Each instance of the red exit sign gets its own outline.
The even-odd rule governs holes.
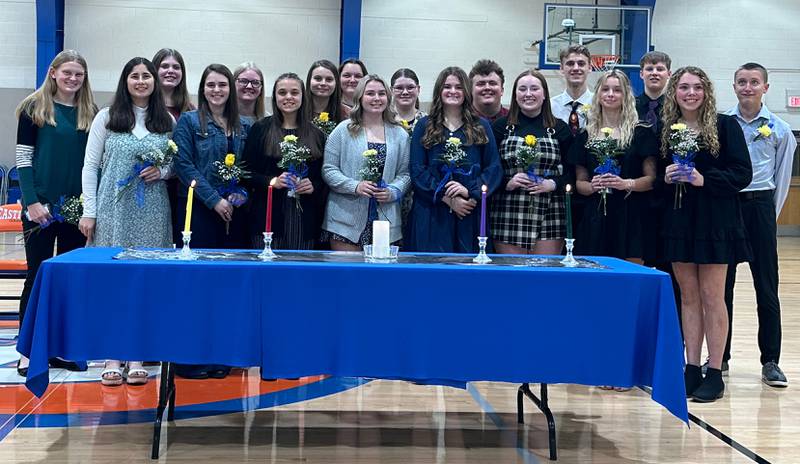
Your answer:
[[[789,108],[800,108],[800,95],[787,95],[787,101],[788,99],[787,106]]]

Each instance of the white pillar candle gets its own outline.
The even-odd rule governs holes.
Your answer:
[[[375,220],[373,223],[373,245],[372,249],[374,258],[389,258],[390,242],[390,238],[389,233],[390,229],[390,225],[388,221]]]

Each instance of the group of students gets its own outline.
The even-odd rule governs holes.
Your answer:
[[[565,195],[574,187],[573,216],[578,254],[611,256],[672,270],[678,284],[687,354],[686,394],[700,401],[714,401],[725,391],[721,373],[729,317],[724,306],[725,279],[728,268],[753,258],[739,193],[754,181],[753,144],[783,150],[779,172],[791,158],[788,126],[759,103],[757,116],[742,111],[733,116],[717,115],[712,84],[703,70],[689,65],[670,74],[670,57],[657,51],[646,54],[640,64],[646,93],[635,99],[627,76],[616,69],[602,73],[592,93],[588,88],[591,58],[588,48],[576,45],[561,51],[561,70],[566,82],[566,92],[551,98],[545,77],[538,70],[526,70],[514,78],[510,108],[502,107],[504,71],[492,60],[479,60],[468,74],[459,67],[445,67],[436,78],[428,115],[419,110],[420,80],[411,69],[401,68],[388,80],[368,72],[363,62],[351,58],[338,66],[325,59],[311,64],[305,82],[295,73],[281,74],[273,83],[271,116],[266,113],[264,75],[254,63],[245,63],[232,72],[220,63],[207,66],[201,76],[196,107],[191,103],[184,77],[186,70],[180,52],[163,48],[151,60],[135,57],[124,66],[111,107],[97,111],[88,81],[86,61],[75,51],[63,51],[54,58],[44,84],[20,104],[17,157],[26,216],[23,220],[29,272],[19,306],[22,320],[39,263],[51,256],[56,239],[59,254],[82,245],[179,247],[189,184],[194,183],[191,245],[197,248],[262,248],[269,186],[275,191],[272,212],[273,248],[358,251],[371,241],[373,219],[390,221],[390,241],[409,251],[476,253],[482,187],[488,189],[490,249],[502,254],[560,254],[567,234]],[[669,147],[673,125],[680,123],[692,130],[701,144],[691,166],[674,162]],[[101,377],[104,385],[145,384],[148,375],[141,362],[127,362],[127,374],[118,360],[107,361]],[[77,225],[52,220],[52,207],[61,198],[83,194],[83,214]],[[753,63],[738,69],[735,86],[746,75],[745,88],[768,87],[766,69]],[[181,366],[178,373],[190,378],[225,377],[226,366]],[[603,169],[604,162],[593,147],[602,140],[615,141],[614,170]],[[307,161],[286,168],[287,143],[305,149]],[[774,199],[778,212],[786,194],[783,177],[773,176]],[[772,364],[786,383],[775,353],[762,346],[762,365]],[[766,117],[773,134],[757,138],[747,125],[759,124]],[[700,369],[701,346],[705,335],[710,356],[705,376]],[[169,150],[176,151],[172,163],[154,161]],[[22,357],[17,369],[24,375],[28,361]],[[240,168],[236,183],[224,176]],[[381,175],[365,177],[365,165]],[[681,197],[680,207],[672,207],[677,194]],[[54,358],[55,365],[76,366]]]

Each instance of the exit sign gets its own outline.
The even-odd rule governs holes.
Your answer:
[[[800,90],[794,89],[787,89],[786,92],[787,100],[786,104],[787,108],[800,109]]]

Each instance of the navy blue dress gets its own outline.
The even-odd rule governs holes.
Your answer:
[[[478,249],[477,237],[480,229],[480,211],[481,185],[487,185],[489,196],[499,187],[502,180],[502,166],[491,126],[485,119],[480,119],[480,124],[485,130],[488,142],[484,144],[466,145],[466,138],[462,127],[455,131],[444,131],[444,138],[456,137],[462,140],[462,148],[466,154],[470,165],[477,165],[469,175],[455,174],[455,180],[466,187],[470,197],[479,203],[469,215],[461,219],[442,201],[443,189],[434,198],[434,194],[443,176],[441,169],[443,164],[441,160],[445,145],[444,141],[429,148],[423,147],[422,140],[429,120],[426,116],[417,123],[412,136],[410,155],[410,169],[414,195],[414,201],[409,222],[409,236],[405,247],[412,251],[435,252],[477,253]]]

